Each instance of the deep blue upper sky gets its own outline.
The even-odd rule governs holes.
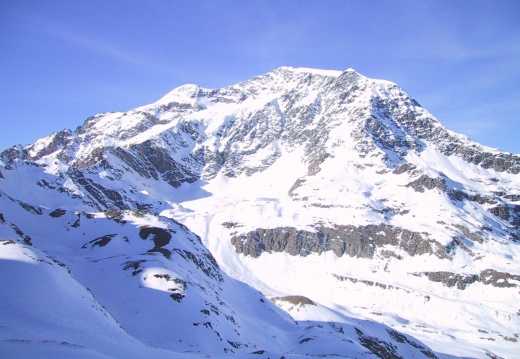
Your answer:
[[[476,142],[520,154],[520,1],[169,1],[50,1],[6,0],[0,3],[0,151],[15,144],[26,144],[65,128],[75,129],[89,116],[108,111],[123,111],[154,102],[174,88],[186,83],[194,83],[206,88],[216,88],[234,84],[282,66],[343,70],[351,67],[366,76],[394,81],[400,85],[448,128],[467,135]]]

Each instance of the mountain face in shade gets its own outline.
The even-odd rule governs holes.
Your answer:
[[[4,327],[0,328],[0,351],[29,357],[35,353],[108,357],[234,356],[276,357],[328,356],[398,358],[446,357],[513,358],[520,349],[520,260],[520,156],[481,145],[447,129],[399,86],[387,81],[369,79],[350,69],[343,72],[308,69],[282,68],[223,89],[205,89],[195,85],[180,86],[155,103],[122,113],[106,113],[91,117],[75,130],[60,131],[29,145],[10,148],[0,154],[0,262],[7,279],[2,289]],[[64,303],[55,308],[49,303]]]

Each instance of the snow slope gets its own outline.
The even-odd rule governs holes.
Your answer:
[[[298,324],[254,289],[225,275],[197,237],[186,228],[168,219],[137,211],[96,213],[70,212],[59,208],[52,210],[14,201],[2,193],[0,197],[1,218],[0,229],[3,238],[0,242],[0,266],[2,270],[0,353],[3,357],[32,357],[141,358],[147,357],[168,358],[276,356],[297,357],[310,354],[335,356],[337,352],[346,357],[370,357],[375,349],[362,343],[372,341],[392,353],[418,358],[432,357],[433,353],[425,346],[378,323],[352,320],[347,323],[309,322]]]

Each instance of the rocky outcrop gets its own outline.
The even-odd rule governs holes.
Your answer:
[[[145,172],[148,172],[149,176],[153,177],[153,172],[157,172],[169,184],[174,187],[179,187],[184,182],[192,183],[199,178],[190,168],[182,165],[172,157],[173,153],[167,150],[153,145],[150,140],[132,147],[132,152],[137,152],[138,156],[141,160],[140,163],[144,163]],[[142,166],[135,166],[135,171],[144,172],[140,168]]]
[[[463,236],[464,237],[472,241],[480,243],[483,243],[485,238],[483,232],[473,232],[463,225],[458,224],[454,224],[454,227],[458,228]]]
[[[488,269],[476,274],[460,274],[442,271],[436,272],[432,272],[414,273],[418,276],[426,276],[430,281],[443,283],[442,284],[447,287],[456,287],[460,290],[464,290],[470,285],[478,282],[487,285],[504,288],[519,287],[520,285],[520,275],[514,275],[509,273],[501,272],[492,269]]]
[[[78,185],[82,187],[91,199],[91,204],[101,210],[112,209],[117,209],[121,210],[130,209],[128,205],[122,196],[118,191],[106,188],[92,179],[88,177],[81,171],[71,167],[68,172],[68,174],[73,181]]]
[[[483,195],[479,193],[467,193],[461,190],[450,188],[447,193],[450,198],[455,201],[462,201],[467,200],[481,204],[495,204],[499,201],[494,196],[488,195]]]
[[[406,162],[404,163],[399,164],[401,165],[396,166],[392,172],[392,173],[400,175],[399,174],[407,173],[414,174],[416,171],[417,166],[414,165]]]
[[[439,147],[445,155],[457,155],[463,158],[466,162],[478,165],[487,169],[493,169],[499,172],[508,172],[514,174],[520,173],[520,155],[501,152],[490,152],[479,146],[472,144],[465,144],[458,141],[451,136],[439,143]]]
[[[518,227],[520,226],[520,205],[497,205],[497,206],[490,208],[489,211],[498,217],[506,221],[510,222],[513,226]]]
[[[412,188],[418,192],[424,192],[426,188],[427,190],[431,190],[436,188],[443,192],[447,190],[446,181],[442,178],[432,178],[426,175],[422,175],[421,177],[407,184],[407,186]]]
[[[40,158],[44,156],[55,152],[62,149],[70,143],[73,133],[69,130],[63,130],[63,131],[55,133],[49,137],[50,140],[47,145],[40,148],[38,148],[39,143],[37,142],[27,147],[26,149],[30,154],[32,151],[32,154],[28,156],[28,159],[33,160]]]
[[[141,228],[139,234],[140,238],[146,240],[151,239],[154,243],[154,248],[159,248],[169,244],[173,234],[176,232],[171,229],[166,229],[154,227],[150,227],[146,226]]]
[[[422,353],[426,357],[432,359],[436,359],[438,358],[430,349],[407,337],[391,329],[387,329],[387,333],[389,334],[391,340],[386,340],[368,335],[358,328],[355,329],[361,344],[377,357],[383,359],[405,359],[399,352],[397,343],[411,345]]]
[[[331,250],[338,256],[347,255],[352,257],[373,258],[377,248],[386,245],[390,245],[411,255],[432,254],[442,257],[447,257],[447,250],[437,242],[428,238],[426,234],[411,231],[389,225],[382,224],[378,225],[354,226],[336,226],[332,228],[322,227],[316,227],[314,232],[288,227],[269,229],[258,229],[244,234],[232,236],[231,241],[237,252],[257,258],[262,252],[285,252],[291,255],[297,255],[306,256],[312,253],[320,253]]]

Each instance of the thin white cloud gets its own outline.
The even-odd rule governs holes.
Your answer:
[[[146,55],[125,49],[120,45],[116,43],[102,40],[94,37],[90,34],[86,34],[80,33],[62,23],[56,21],[38,14],[24,14],[18,16],[20,21],[23,23],[25,28],[29,28],[40,34],[44,34],[50,37],[65,41],[72,45],[86,49],[103,56],[107,56],[120,61],[149,70],[177,77],[185,77],[184,72],[177,71],[171,66]]]

